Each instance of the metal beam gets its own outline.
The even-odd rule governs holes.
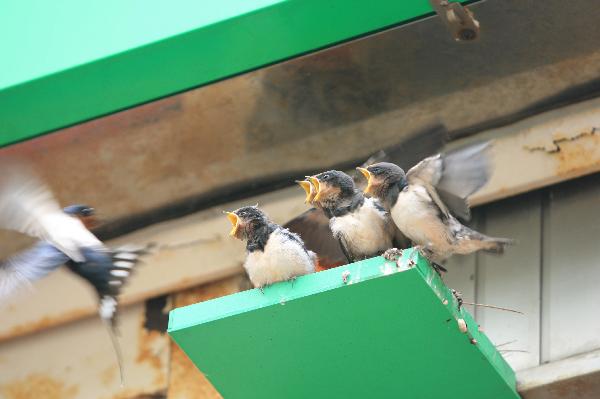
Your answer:
[[[493,172],[488,184],[471,198],[471,204],[477,205],[508,197],[574,178],[600,171],[600,98],[545,113],[499,129],[494,129],[474,138],[479,141],[485,138],[495,138],[493,150]],[[463,143],[457,141],[456,146]]]
[[[427,15],[433,11],[427,0],[381,0],[353,2],[351,7],[343,0],[320,1],[316,0],[245,0],[201,2],[179,0],[166,3],[134,1],[125,6],[118,0],[103,1],[101,5],[84,5],[76,0],[62,1],[58,8],[29,0],[3,5],[0,14],[0,36],[13,39],[0,42],[0,52],[3,56],[3,72],[0,83],[0,145],[6,145],[57,129],[248,71]]]

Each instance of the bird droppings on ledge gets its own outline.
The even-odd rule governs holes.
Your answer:
[[[380,271],[384,276],[390,275],[397,271],[397,268],[392,267],[389,263],[385,262],[383,266],[380,267]]]
[[[467,333],[468,330],[467,325],[467,324],[464,319],[460,318],[457,320],[458,327],[462,334],[463,333]]]
[[[343,284],[348,284],[351,273],[347,270],[345,270],[341,275]]]

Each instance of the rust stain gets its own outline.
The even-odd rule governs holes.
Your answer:
[[[169,386],[169,399],[186,399],[190,398],[221,399],[222,397],[205,376],[196,367],[182,350],[172,341],[171,346],[170,377]],[[238,275],[213,283],[190,289],[186,291],[176,294],[173,301],[174,307],[180,307],[195,303],[212,299],[237,292],[247,287],[246,276]]]
[[[247,279],[245,275],[236,275],[215,282],[190,289],[176,294],[173,301],[174,307],[180,307],[216,298],[241,291],[239,287],[244,285],[243,283],[245,279]]]
[[[29,334],[49,329],[50,328],[88,316],[95,314],[95,308],[83,309],[77,309],[63,313],[59,316],[52,317],[46,316],[34,322],[15,326],[9,330],[0,334],[0,343],[11,339],[15,337]]]
[[[161,353],[168,344],[168,341],[165,336],[165,332],[153,330],[149,330],[144,327],[145,320],[142,317],[138,330],[138,347],[137,356],[135,360],[137,364],[148,364],[154,373],[153,386],[166,386],[166,372],[167,368],[161,357]]]
[[[13,339],[17,337],[24,336],[42,331],[87,317],[93,316],[97,315],[95,307],[89,307],[68,311],[58,316],[53,317],[45,316],[34,322],[19,325],[15,326],[4,332],[0,331],[0,343]],[[138,294],[134,294],[124,295],[119,304],[123,307],[141,302],[149,298],[180,291],[191,287],[199,283],[198,278],[185,277],[174,283],[155,289],[150,289]],[[215,278],[222,278],[231,276],[233,274],[238,275],[242,272],[241,265],[239,269],[231,270],[227,270],[215,273]],[[207,279],[205,275],[199,279],[203,282]]]
[[[32,374],[23,379],[0,386],[0,391],[5,399],[70,399],[75,397],[80,389],[76,386],[72,385],[67,385],[63,382],[48,376],[40,374]]]
[[[192,398],[215,399],[222,399],[222,397],[203,374],[196,367],[180,348],[175,343],[171,343],[171,359],[169,391],[168,399],[185,399]]]
[[[556,154],[558,162],[556,173],[561,176],[568,176],[581,174],[582,171],[591,173],[595,170],[600,169],[600,134],[595,134],[596,129],[591,134],[583,136],[579,135],[577,139],[561,141],[559,145],[559,150]]]
[[[143,399],[156,397],[155,393],[149,393],[143,390],[135,389],[125,389],[116,394],[110,397],[110,399]]]
[[[157,343],[161,340],[164,335],[157,331],[150,331],[140,326],[139,333],[138,354],[136,358],[136,362],[141,364],[146,363],[150,365],[153,369],[162,370],[162,362],[159,353],[155,350]]]
[[[105,369],[100,375],[100,379],[103,385],[106,386],[111,386],[112,384],[115,380],[118,374],[118,368],[115,364],[115,366],[111,366]]]

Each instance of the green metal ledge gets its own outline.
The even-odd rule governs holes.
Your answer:
[[[379,257],[299,278],[294,282],[279,283],[266,288],[264,294],[255,289],[173,310],[170,314],[169,334],[225,398],[270,398],[303,399],[311,397],[344,398],[458,398],[465,399],[496,398],[517,398],[514,372],[464,309],[458,311],[456,300],[424,258],[412,249],[406,250],[398,263],[386,261]],[[457,319],[465,319],[468,329],[461,333]]]
[[[0,147],[169,95],[203,85],[423,16],[433,12],[427,0],[377,0],[348,2],[344,0],[246,0],[206,1],[178,0],[171,1],[107,0],[100,2],[82,2],[78,0],[64,0],[58,3],[24,0],[0,3],[0,52],[2,59],[0,78]]]

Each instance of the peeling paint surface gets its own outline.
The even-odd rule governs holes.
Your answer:
[[[506,127],[487,132],[484,136],[495,139],[492,150],[493,169],[489,183],[471,197],[471,204],[476,205],[533,190],[569,179],[575,178],[600,171],[600,99],[595,99],[536,116]]]

